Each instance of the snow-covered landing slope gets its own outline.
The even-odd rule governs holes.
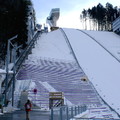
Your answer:
[[[115,58],[96,42],[91,38],[82,32],[74,29],[64,29],[64,30],[68,37],[70,43],[78,60],[80,65],[88,77],[104,100],[114,109],[119,113],[120,113],[120,93],[119,95],[120,87],[120,72],[119,74],[120,68],[120,64]],[[99,40],[111,53],[117,55],[115,56],[120,57],[116,54],[119,49],[120,37],[111,32],[92,32],[91,34],[96,40],[100,39]],[[88,33],[90,33],[89,30]],[[114,47],[114,51],[113,49]]]
[[[95,38],[97,42],[98,42],[108,50],[110,51],[112,55],[113,55],[118,59],[119,59],[120,62],[120,36],[112,32],[100,31],[88,31],[84,30],[83,32],[87,33],[88,34],[94,38],[94,40]]]
[[[68,62],[66,61],[71,62],[75,62],[75,61],[67,44],[65,40],[63,35],[60,30],[58,30],[51,32],[47,33],[43,33],[40,38],[37,42],[36,47],[35,45],[35,49],[32,49],[32,53],[33,54],[29,55],[29,60],[30,60],[35,63],[36,63],[39,58],[46,59],[54,59],[59,61],[63,60],[62,61]]]

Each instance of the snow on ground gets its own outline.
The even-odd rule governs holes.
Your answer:
[[[0,69],[0,92],[2,87],[1,86],[1,85],[6,76],[6,69]],[[8,66],[10,70],[8,72],[9,74],[13,74],[13,70],[12,72],[11,69],[13,66],[13,64],[9,64],[9,66]]]
[[[119,85],[120,81],[120,73],[119,75],[120,67],[120,63],[104,49],[97,43],[95,41],[85,34],[79,31],[72,29],[64,29],[68,37],[75,54],[78,60],[80,65],[88,77],[104,100],[114,109],[119,113],[120,113],[120,95],[118,92],[120,89]],[[112,41],[113,42],[105,42],[106,45],[107,43],[110,45],[108,45],[109,47],[113,45],[114,42],[114,52],[116,47],[117,49],[118,43],[118,37],[113,36],[116,35],[112,33],[111,34],[110,36]],[[95,31],[94,36],[96,36],[100,39],[106,38],[107,41],[107,39],[109,34],[102,34],[104,35],[98,34],[97,35]],[[116,37],[117,39],[116,41],[115,39]],[[115,40],[115,42],[113,41]],[[105,41],[101,41],[103,42]],[[113,40],[112,38],[113,37]]]
[[[0,74],[2,75],[6,74],[6,70],[4,69],[0,69]],[[9,74],[13,74],[13,71],[9,70],[8,72]]]
[[[119,75],[120,67],[120,63],[109,53],[104,49],[96,42],[91,38],[82,32],[74,29],[64,29],[65,32],[73,49],[79,63],[91,82],[92,82],[94,86],[103,99],[114,109],[120,114],[120,95],[118,91],[120,90],[119,84],[120,74]],[[71,51],[68,46],[63,35],[60,30],[58,30],[51,32],[42,34],[35,47],[36,48],[32,50],[32,54],[28,56],[30,61],[34,63],[38,64],[38,59],[45,58],[68,61],[75,61],[71,52]],[[119,50],[120,46],[119,36],[111,32],[91,31],[84,31],[91,35],[94,38],[99,42],[109,51],[115,56],[120,59],[119,53],[120,49]]]
[[[39,81],[39,83],[43,85],[49,92],[57,92],[56,89],[54,89],[51,85],[46,82],[43,82]]]
[[[39,83],[43,85],[49,92],[56,92],[58,91],[51,86],[51,85],[46,82],[43,82],[39,81]],[[64,103],[67,105],[72,106],[73,105],[69,100],[64,97]]]
[[[29,59],[31,59],[31,61],[37,62],[35,61],[39,59],[37,58],[48,58],[52,59],[52,58],[54,59],[66,61],[74,61],[73,57],[66,43],[62,34],[59,30],[57,30],[49,33],[43,33],[40,38],[37,42],[36,47],[35,45],[35,49],[32,50],[32,54],[30,56],[29,54]]]
[[[120,60],[120,36],[112,32],[100,31],[85,31],[85,30],[83,31],[90,35],[94,38],[100,43],[107,49],[116,57]]]

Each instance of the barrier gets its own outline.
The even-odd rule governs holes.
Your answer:
[[[68,120],[81,113],[86,111],[87,109],[88,108],[84,105],[80,106],[65,106],[53,108],[51,110],[51,115],[50,120]]]

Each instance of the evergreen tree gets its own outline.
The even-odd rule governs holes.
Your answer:
[[[82,25],[86,28],[84,29],[87,29],[87,23],[86,25],[87,15],[87,11],[85,9],[82,11],[83,17],[82,15],[83,23],[85,25]]]
[[[7,48],[7,45],[8,39],[16,35],[18,35],[17,41],[16,39],[15,42],[17,42],[18,45],[23,45],[23,49],[24,47],[25,49],[28,36],[28,32],[27,27],[28,18],[29,14],[28,14],[30,10],[30,6],[32,6],[32,4],[31,0],[0,0],[0,24],[1,22],[0,27],[0,61],[3,60],[5,61],[6,52]]]
[[[111,30],[112,28],[111,23],[112,25],[114,13],[113,5],[109,3],[106,3],[106,30]]]
[[[97,26],[98,30],[103,30],[103,26],[105,22],[104,20],[105,16],[105,9],[102,5],[102,4],[99,3],[96,8],[96,12],[97,10],[96,14],[96,18],[98,22],[98,28]]]
[[[100,2],[98,5],[91,8],[91,9],[89,8],[88,10],[84,10],[82,11],[82,15],[85,16],[87,14],[90,20],[92,20],[93,26],[94,27],[91,27],[92,25],[90,24],[90,28],[98,30],[107,30],[111,31],[112,29],[112,23],[116,18],[120,16],[120,11],[117,7],[113,7],[113,5],[109,3],[106,3],[106,4],[105,8]]]

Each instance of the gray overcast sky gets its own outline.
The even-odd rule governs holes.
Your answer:
[[[101,3],[104,7],[107,2],[111,3],[114,7],[116,6],[120,7],[120,0],[32,0],[36,14],[37,22],[43,25],[45,22],[46,24],[46,17],[50,15],[49,14],[52,8],[60,8],[60,17],[57,23],[57,26],[69,28],[80,28],[81,24],[80,26],[80,20],[79,18],[80,14],[84,8],[86,9],[90,7],[92,7],[98,4],[99,3]]]

